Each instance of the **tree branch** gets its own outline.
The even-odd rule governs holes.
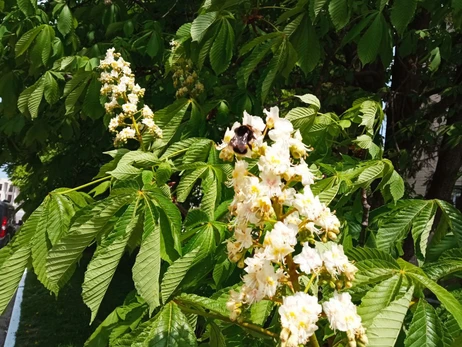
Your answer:
[[[361,225],[362,225],[361,233],[360,238],[360,243],[364,245],[366,240],[366,230],[369,225],[369,214],[371,206],[368,202],[367,195],[367,191],[364,187],[361,190],[361,197],[363,208],[363,216]]]

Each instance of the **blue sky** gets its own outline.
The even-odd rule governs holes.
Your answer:
[[[6,173],[1,169],[3,168],[0,168],[0,178],[7,178],[7,177]]]

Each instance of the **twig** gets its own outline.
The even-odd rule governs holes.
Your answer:
[[[177,5],[178,1],[178,0],[176,0],[172,7],[161,17],[164,18],[173,10],[173,8]]]
[[[367,192],[366,188],[362,188],[361,193],[362,202],[363,208],[363,217],[361,225],[362,225],[360,240],[361,243],[364,244],[366,240],[366,230],[369,225],[369,214],[371,206],[368,202],[367,196]]]

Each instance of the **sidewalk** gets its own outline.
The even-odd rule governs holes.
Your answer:
[[[9,324],[14,304],[15,299],[15,295],[9,304],[5,312],[5,314],[0,316],[0,347],[3,347],[5,342],[6,337]]]

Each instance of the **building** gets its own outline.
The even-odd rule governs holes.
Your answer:
[[[20,192],[18,188],[13,185],[9,179],[5,178],[0,178],[0,201],[6,201],[10,203],[16,208],[17,208],[19,204],[15,201],[18,196]],[[24,212],[23,210],[18,210],[16,213],[15,217],[16,221],[17,222],[23,218]]]

